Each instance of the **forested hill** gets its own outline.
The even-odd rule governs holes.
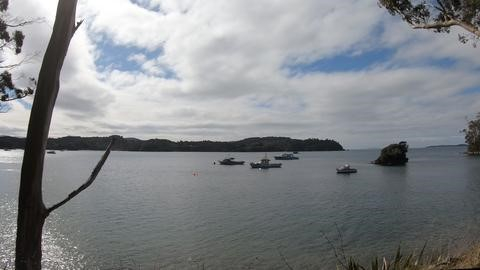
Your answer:
[[[124,138],[120,136],[116,136],[117,140],[113,149],[121,151],[168,151],[191,152],[258,152],[281,151],[341,151],[345,149],[336,141],[329,139],[322,140],[318,139],[293,139],[286,137],[256,137],[235,141],[222,142],[216,141],[183,141],[175,142],[164,139],[158,139],[142,140],[134,138]],[[56,150],[105,150],[112,137],[88,137],[68,136],[59,138],[49,138],[47,145],[47,149]],[[24,149],[25,138],[20,138],[5,136],[0,136],[0,149]]]

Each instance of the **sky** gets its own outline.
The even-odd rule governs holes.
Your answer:
[[[285,136],[302,139],[308,138],[335,139],[348,149],[378,148],[404,139],[413,147],[443,144],[457,144],[465,142],[460,132],[466,125],[466,118],[472,118],[480,109],[480,48],[458,42],[458,34],[464,31],[456,28],[449,34],[440,34],[429,31],[412,29],[398,18],[391,16],[373,0],[228,0],[79,0],[76,16],[85,21],[73,36],[61,75],[61,84],[50,131],[50,137],[71,135],[92,136],[108,136],[113,134],[144,139],[159,138],[174,140],[233,140],[261,136]],[[30,55],[34,58],[13,71],[18,86],[26,85],[28,76],[36,77],[52,30],[57,2],[52,0],[10,0],[9,13],[13,16],[42,19],[23,29],[26,36],[22,55],[14,56],[4,53],[7,62],[15,62]],[[10,111],[0,114],[0,135],[25,136],[33,96],[10,104]]]

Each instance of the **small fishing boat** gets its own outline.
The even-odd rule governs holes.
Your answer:
[[[236,158],[231,157],[230,158],[226,158],[222,160],[220,160],[218,161],[220,165],[244,165],[245,161],[239,161],[233,160]]]
[[[280,163],[270,163],[270,159],[267,158],[267,155],[265,155],[265,157],[259,162],[255,162],[250,163],[251,168],[265,169],[274,168],[280,168],[282,164]]]
[[[47,150],[47,154],[55,154],[57,153],[53,150],[49,150],[48,152]]]
[[[280,156],[275,156],[274,158],[277,160],[297,160],[300,159],[292,154],[286,153],[285,153]]]
[[[338,174],[344,174],[357,173],[357,169],[353,168],[351,168],[349,164],[346,164],[336,169]]]

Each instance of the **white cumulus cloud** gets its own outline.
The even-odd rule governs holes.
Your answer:
[[[458,130],[464,127],[464,117],[479,112],[479,93],[464,91],[480,86],[478,49],[458,43],[455,29],[452,34],[438,34],[426,31],[415,31],[377,6],[375,1],[347,0],[343,1],[211,0],[101,0],[85,0],[78,3],[78,17],[85,20],[73,38],[61,76],[61,88],[51,129],[51,135],[107,135],[115,134],[145,138],[234,140],[252,136],[289,136],[299,138],[315,137],[336,139],[347,148],[378,147],[399,140],[407,140],[414,146],[463,142]],[[45,18],[45,22],[26,26],[25,54],[38,52],[38,59],[14,71],[18,74],[37,74],[52,28],[57,1],[24,0],[11,2],[11,13]],[[25,136],[29,110],[15,103],[10,113],[2,114],[1,128],[5,135]],[[370,51],[386,51],[392,53],[373,65],[343,70],[335,65],[335,61],[353,61]],[[326,59],[332,64],[320,70],[301,71],[293,76],[285,70],[292,65],[309,65]],[[122,48],[110,65],[99,67],[98,62],[115,53],[114,47]]]

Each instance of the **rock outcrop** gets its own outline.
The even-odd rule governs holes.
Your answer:
[[[381,152],[380,156],[372,163],[385,166],[400,166],[405,165],[408,161],[408,157],[407,159],[406,154],[408,151],[408,144],[404,141],[401,142],[397,144],[392,144],[382,149]]]

